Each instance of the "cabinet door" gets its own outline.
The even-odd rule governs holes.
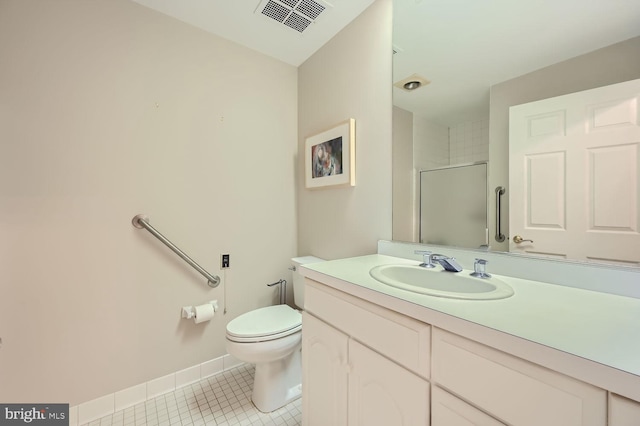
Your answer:
[[[427,426],[429,422],[429,386],[428,382],[352,339],[349,343],[349,362],[351,366],[349,377],[349,426]],[[324,426],[332,424],[327,422]]]
[[[303,316],[302,351],[303,375],[303,391],[302,395],[303,409],[303,426],[347,426],[347,384],[348,336],[304,311]]]
[[[609,403],[609,426],[636,426],[640,425],[640,402],[634,401],[611,393]]]
[[[436,386],[432,386],[431,413],[431,426],[505,426],[504,424],[452,395]]]

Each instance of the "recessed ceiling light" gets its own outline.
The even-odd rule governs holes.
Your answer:
[[[394,86],[407,91],[413,91],[421,87],[429,84],[430,82],[429,80],[417,74],[414,74],[410,76],[399,81],[393,84]]]
[[[404,84],[403,86],[405,89],[410,91],[419,88],[422,84],[421,82],[417,81],[413,80],[415,81],[410,81]]]

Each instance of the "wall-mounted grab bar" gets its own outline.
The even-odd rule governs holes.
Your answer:
[[[131,219],[133,226],[139,229],[144,228],[162,242],[187,263],[195,269],[208,280],[208,285],[213,288],[217,287],[220,283],[220,279],[218,276],[212,275],[200,266],[181,250],[172,243],[152,226],[150,224],[147,216],[140,214]]]
[[[499,242],[505,241],[506,237],[501,231],[501,196],[506,192],[505,187],[499,186],[495,188],[496,198],[496,229],[495,240]]]

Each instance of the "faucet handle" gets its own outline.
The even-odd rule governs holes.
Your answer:
[[[491,276],[490,274],[486,273],[486,266],[488,262],[488,261],[484,259],[476,258],[474,264],[474,272],[469,275],[480,278],[490,278]]]
[[[415,249],[414,254],[422,254],[423,256],[423,262],[419,266],[427,268],[435,268],[435,264],[433,264],[431,256],[432,252],[427,250],[416,250]]]

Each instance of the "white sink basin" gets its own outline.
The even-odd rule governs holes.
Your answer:
[[[387,285],[416,293],[434,296],[459,299],[478,300],[490,300],[507,298],[514,294],[513,289],[503,281],[494,277],[484,279],[471,276],[467,270],[457,273],[445,271],[441,269],[432,269],[411,265],[395,265],[383,265],[372,268],[369,273],[373,278]]]

